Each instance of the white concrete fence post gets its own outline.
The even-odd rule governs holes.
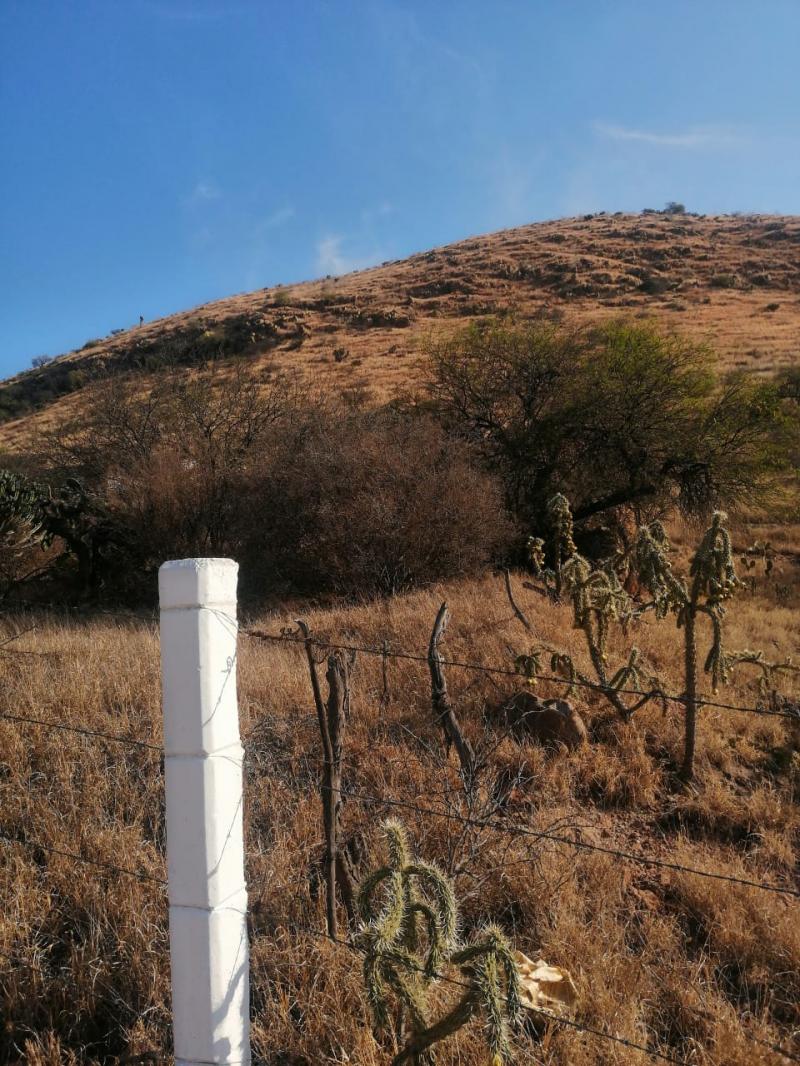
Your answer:
[[[175,1062],[181,1066],[216,1064],[234,1066],[250,1063],[249,1012],[249,957],[246,920],[247,896],[244,877],[242,760],[236,693],[236,602],[237,564],[227,559],[192,559],[167,562],[159,570],[170,945]]]

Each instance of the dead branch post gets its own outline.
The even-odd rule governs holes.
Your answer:
[[[335,880],[351,925],[357,922],[356,905],[356,889],[345,847],[339,845],[339,821],[341,809],[341,772],[344,735],[350,714],[350,673],[355,661],[355,654],[337,651],[328,655],[326,675],[329,691],[327,706],[327,719],[333,757],[329,781],[326,781],[332,812],[330,816],[333,828],[333,855],[335,867]],[[330,869],[330,859],[327,855],[328,868]]]
[[[388,642],[385,638],[382,642],[382,691],[380,699],[380,710],[384,711],[389,701],[388,674],[388,664],[389,646]]]
[[[446,602],[443,602],[437,614],[429,644],[428,661],[431,678],[431,693],[433,710],[436,723],[442,727],[448,752],[451,744],[455,746],[460,761],[462,774],[467,790],[471,790],[475,772],[475,755],[471,744],[464,735],[449,697],[441,659],[438,649],[449,620],[449,614]]]
[[[297,624],[304,638],[312,688],[323,748],[322,804],[325,839],[326,916],[329,937],[337,938],[336,892],[338,871],[339,888],[350,920],[355,921],[354,886],[347,864],[339,853],[338,843],[339,817],[341,805],[341,764],[344,735],[350,708],[350,670],[356,657],[337,651],[328,655],[326,675],[329,690],[327,706],[323,701],[310,631],[305,621],[297,620]]]
[[[510,571],[506,567],[503,572],[504,574],[505,587],[508,599],[515,616],[520,621],[527,631],[533,632],[533,627],[529,620],[517,603],[514,597],[510,577]]]

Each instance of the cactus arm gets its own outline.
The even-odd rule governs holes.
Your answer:
[[[433,1025],[415,1034],[408,1043],[392,1061],[392,1066],[399,1066],[416,1061],[425,1062],[424,1056],[433,1045],[453,1035],[471,1020],[476,1012],[478,1004],[475,993],[470,989],[463,997],[445,1016]],[[427,1061],[431,1063],[432,1059],[428,1057]]]
[[[448,951],[454,944],[456,939],[458,918],[457,913],[457,905],[452,886],[444,873],[431,863],[418,862],[408,866],[408,872],[417,877],[433,895],[437,905],[439,915],[438,920],[443,947]]]

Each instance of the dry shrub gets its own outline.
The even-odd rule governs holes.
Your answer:
[[[295,594],[360,596],[395,592],[436,580],[480,571],[513,536],[495,479],[483,470],[473,449],[449,437],[430,416],[411,407],[372,411],[350,402],[300,395],[290,382],[276,381],[262,388],[241,375],[172,379],[146,395],[133,392],[132,386],[116,383],[99,393],[89,419],[50,436],[40,459],[52,480],[78,476],[89,488],[93,505],[104,518],[100,527],[85,523],[84,540],[114,532],[94,553],[101,564],[104,597],[131,601],[152,596],[155,570],[164,559],[197,556],[233,556],[242,563],[242,593],[251,600]]]
[[[470,448],[446,436],[433,419],[406,411],[333,411],[321,411],[313,424],[255,475],[247,492],[251,507],[252,527],[248,534],[244,566],[262,588],[282,579],[286,588],[310,595],[334,593],[347,597],[397,592],[436,580],[476,572],[486,567],[495,552],[511,538],[496,482],[480,469]]]

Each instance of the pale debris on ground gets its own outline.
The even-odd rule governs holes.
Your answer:
[[[573,1008],[577,1000],[577,991],[570,975],[567,971],[551,966],[541,959],[534,962],[520,951],[515,951],[514,955],[520,983],[520,996],[523,1006],[530,1009],[544,1009],[559,1013],[565,1013]]]

